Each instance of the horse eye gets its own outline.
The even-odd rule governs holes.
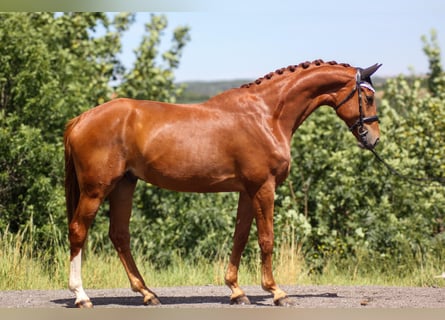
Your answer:
[[[366,96],[367,104],[372,105],[374,102],[374,96]]]

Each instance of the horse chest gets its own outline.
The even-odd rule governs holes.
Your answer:
[[[281,183],[287,176],[289,172],[290,162],[290,151],[287,143],[279,140],[269,132],[258,139],[242,152],[237,153],[237,161],[241,164],[244,177],[251,181],[255,181],[260,184],[263,181],[268,179],[273,175],[278,183]]]

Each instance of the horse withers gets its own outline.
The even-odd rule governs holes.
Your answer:
[[[132,289],[142,294],[144,304],[155,305],[160,303],[159,298],[146,285],[133,259],[130,248],[129,222],[132,208],[132,198],[138,178],[159,187],[182,192],[239,192],[239,199],[232,251],[224,281],[231,290],[230,303],[245,304],[250,302],[238,283],[238,271],[241,255],[245,247],[253,220],[257,224],[258,240],[261,251],[262,288],[272,294],[275,305],[288,305],[292,302],[274,280],[272,269],[274,196],[276,188],[288,176],[291,160],[290,145],[293,134],[305,119],[320,105],[330,105],[350,129],[361,147],[371,149],[378,143],[380,134],[371,76],[381,66],[377,64],[365,69],[355,68],[347,64],[317,60],[280,69],[241,87],[223,92],[200,104],[176,104],[128,99],[116,99],[98,106],[69,121],[64,135],[65,153],[65,179],[66,199],[69,227],[70,259],[69,289],[76,294],[75,304],[80,307],[93,307],[83,288],[81,277],[82,250],[91,224],[102,202],[107,198],[110,206],[110,220],[109,235],[127,273]]]

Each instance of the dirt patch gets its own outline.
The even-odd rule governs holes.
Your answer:
[[[281,286],[294,301],[296,308],[445,308],[445,288],[391,287],[363,286]],[[229,301],[229,288],[222,286],[196,286],[192,287],[174,287],[152,288],[160,298],[162,305],[157,308],[257,308],[273,306],[272,297],[258,286],[250,286],[244,288],[252,304],[248,306],[230,306]],[[67,290],[27,290],[23,291],[0,291],[0,308],[69,308],[74,307],[74,295]],[[86,290],[96,308],[126,308],[130,307],[139,308],[151,308],[142,305],[142,297],[128,289],[97,289],[93,290]]]

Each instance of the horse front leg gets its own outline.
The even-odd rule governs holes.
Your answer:
[[[236,223],[233,241],[233,246],[227,271],[225,277],[225,282],[232,292],[230,299],[231,304],[250,304],[249,300],[242,289],[239,287],[238,280],[238,273],[242,252],[243,252],[247,242],[254,215],[251,198],[245,193],[240,193],[238,205]]]
[[[258,241],[261,252],[261,256],[262,288],[267,291],[273,294],[273,300],[275,305],[280,306],[286,306],[293,305],[293,302],[289,299],[287,295],[276,283],[273,276],[272,261],[273,256],[274,236],[273,218],[274,212],[274,201],[275,183],[269,183],[262,186],[256,194],[253,201],[258,234]]]

